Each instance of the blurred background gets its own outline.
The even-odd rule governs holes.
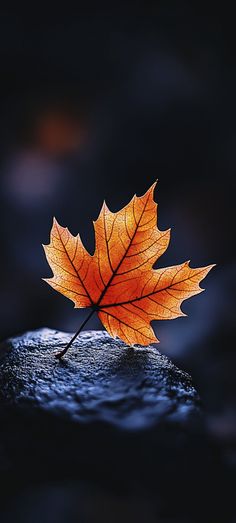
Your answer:
[[[83,318],[83,311],[74,310],[71,302],[45,284],[41,279],[50,275],[41,244],[48,243],[53,215],[75,235],[79,231],[85,244],[92,253],[94,245],[92,220],[96,219],[104,198],[113,212],[119,209],[136,193],[141,196],[157,177],[156,199],[159,204],[159,229],[173,228],[170,247],[160,260],[160,266],[177,264],[190,259],[192,267],[217,263],[216,267],[204,282],[205,292],[184,304],[183,309],[189,317],[154,324],[161,343],[158,348],[177,364],[191,373],[207,412],[206,424],[209,434],[221,449],[223,465],[230,474],[236,470],[236,460],[235,313],[235,266],[234,248],[236,145],[236,64],[234,19],[216,9],[209,15],[198,15],[188,2],[180,2],[177,10],[171,2],[160,2],[156,8],[128,8],[122,13],[115,7],[103,12],[93,11],[80,13],[58,12],[51,18],[37,12],[31,18],[15,13],[2,13],[0,20],[1,60],[0,220],[1,234],[0,281],[0,339],[43,326],[69,331],[76,331]],[[93,319],[87,328],[101,329],[100,321]]]

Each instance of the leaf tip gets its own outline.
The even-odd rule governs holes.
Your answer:
[[[209,267],[209,271],[210,270],[218,265],[215,263],[212,264],[207,267]]]
[[[158,178],[157,178],[152,185],[151,184],[149,191],[148,189],[148,193],[150,190],[150,192],[154,192],[154,191],[156,187],[158,182]]]
[[[215,264],[211,264],[209,265],[205,267],[204,266],[205,272],[205,274],[203,278],[205,278],[207,275],[211,270],[212,269],[217,265]]]
[[[153,199],[154,199],[154,191],[157,184],[157,179],[147,190],[140,198],[149,198],[150,194]]]
[[[58,221],[55,216],[54,218],[53,216],[53,229],[54,227],[58,229],[63,228],[64,228]]]

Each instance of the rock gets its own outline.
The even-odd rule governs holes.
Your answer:
[[[66,476],[92,480],[111,485],[114,481],[119,482],[122,487],[140,482],[160,492],[174,485],[174,493],[179,492],[173,467],[179,470],[178,482],[188,487],[190,470],[196,470],[199,452],[200,409],[199,398],[189,375],[180,370],[154,347],[140,348],[129,348],[122,341],[111,339],[107,333],[102,331],[83,331],[62,361],[55,359],[54,354],[68,342],[71,335],[43,328],[3,342],[0,347],[0,408],[1,424],[0,447],[5,457],[5,470],[8,465],[10,482],[13,475],[21,481],[24,475],[28,478],[52,477],[57,478]]]
[[[190,376],[176,367],[154,347],[142,348],[129,348],[120,340],[113,340],[105,331],[86,331],[81,333],[62,361],[56,360],[54,356],[70,339],[71,335],[47,329],[37,331],[31,332],[3,343],[0,348],[0,396],[3,404],[14,406],[20,409],[49,413],[55,416],[79,423],[103,422],[124,429],[132,430],[145,429],[161,423],[174,421],[183,424],[198,411],[199,399]]]

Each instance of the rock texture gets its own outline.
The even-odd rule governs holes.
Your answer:
[[[199,401],[190,376],[176,367],[154,347],[144,348],[128,348],[121,340],[114,340],[104,331],[86,331],[81,333],[63,360],[59,361],[54,358],[54,353],[58,352],[70,339],[71,335],[47,329],[41,329],[10,340],[0,346],[0,396],[3,404],[25,409],[50,413],[55,416],[80,423],[103,422],[130,430],[145,429],[164,422],[186,423],[188,418],[196,414]]]
[[[173,503],[179,503],[178,487],[187,493],[192,483],[188,481],[194,471],[195,482],[198,475],[198,463],[199,451],[203,455],[198,436],[201,418],[198,395],[189,376],[174,365],[154,347],[130,349],[120,341],[111,339],[106,332],[84,331],[61,362],[53,357],[70,340],[70,335],[44,328],[9,340],[0,346],[0,417],[1,421],[0,453],[5,459],[0,461],[0,470],[12,489],[13,478],[17,483],[37,481],[46,477],[53,481],[69,477],[74,480],[91,481],[108,488],[115,484],[122,488],[133,488],[137,483],[144,492],[155,491],[155,500],[163,499],[169,508],[169,491]]]
[[[135,500],[135,508],[139,499],[142,507],[153,507],[153,512],[161,518],[164,513],[171,521],[175,513],[180,518],[187,517],[186,521],[196,517],[196,495],[202,499],[203,507],[208,493],[208,485],[217,474],[209,475],[213,460],[202,429],[202,419],[199,398],[189,375],[180,370],[154,347],[131,349],[120,341],[111,339],[106,332],[84,331],[77,339],[63,360],[59,361],[53,357],[69,340],[71,335],[43,328],[3,342],[0,347],[0,472],[4,481],[1,494],[11,501],[12,492],[32,488],[41,489],[46,480],[50,485],[72,485],[76,492],[74,503],[88,489],[103,492],[108,503],[119,493],[123,500]],[[77,485],[82,485],[82,494],[77,495]],[[199,512],[202,520],[202,509],[199,505]]]

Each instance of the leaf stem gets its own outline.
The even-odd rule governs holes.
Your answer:
[[[71,339],[64,349],[55,355],[55,356],[57,359],[61,359],[66,353],[76,338],[80,333],[86,324],[92,316],[96,310],[92,309],[87,317],[83,322],[78,330]]]

